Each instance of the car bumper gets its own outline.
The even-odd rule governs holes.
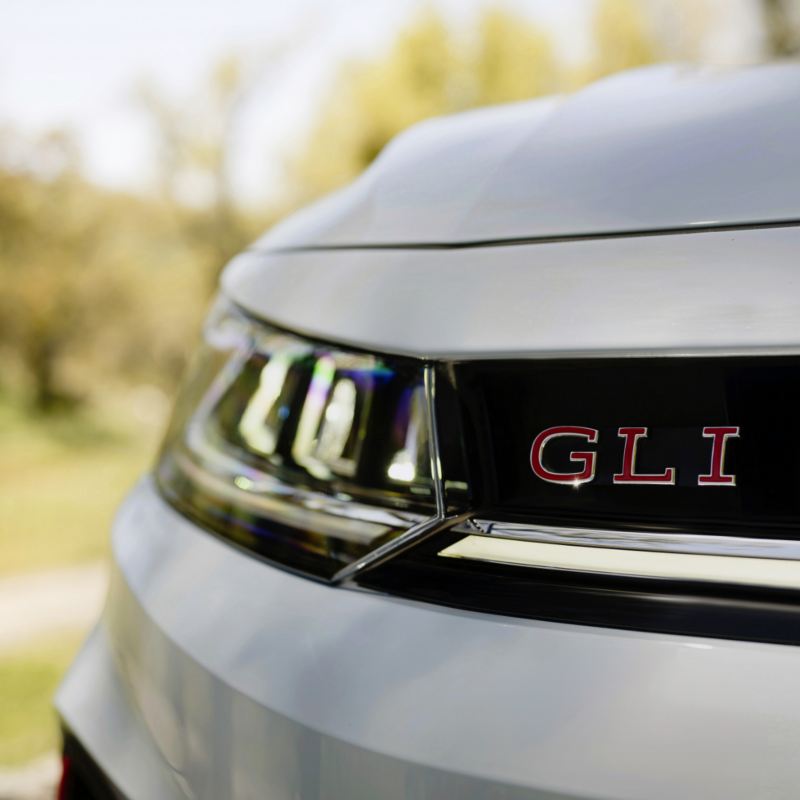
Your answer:
[[[113,529],[114,568],[106,611],[60,688],[56,705],[66,726],[122,794],[129,798],[460,798],[712,798],[795,797],[800,754],[800,648],[671,636],[539,622],[457,611],[319,583],[274,568],[197,529],[160,500],[150,481],[144,481],[125,502]]]

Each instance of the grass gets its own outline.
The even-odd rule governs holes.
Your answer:
[[[79,638],[60,636],[59,638],[0,657],[0,767],[11,767],[23,764],[44,753],[56,749],[58,745],[58,733],[55,715],[52,706],[52,698],[62,676],[78,649]]]
[[[136,422],[130,406],[120,403],[103,418],[86,413],[46,418],[34,417],[0,398],[0,576],[77,563],[102,557],[108,550],[109,526],[119,502],[138,478],[152,463],[161,426],[158,420]],[[58,746],[58,735],[51,697],[79,645],[78,635],[60,634],[35,646],[28,646],[0,656],[0,766],[15,767]]]
[[[101,557],[107,552],[108,530],[115,510],[125,493],[152,462],[159,425],[103,425],[86,417],[72,416],[45,420],[28,417],[6,405],[0,408],[0,570],[0,576],[19,572],[80,562]]]

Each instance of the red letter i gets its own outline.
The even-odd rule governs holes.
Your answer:
[[[736,486],[736,476],[723,473],[726,443],[728,438],[738,438],[740,429],[738,426],[708,426],[703,428],[703,438],[713,438],[710,473],[698,476],[698,485],[705,486]]]

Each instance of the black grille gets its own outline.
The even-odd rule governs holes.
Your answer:
[[[499,520],[728,534],[791,539],[800,533],[800,363],[799,357],[646,358],[465,363],[456,365],[450,372],[460,403],[473,492],[481,514]],[[553,472],[576,471],[570,451],[596,452],[595,478],[577,487],[538,479],[531,467],[531,444],[538,433],[557,426],[583,426],[597,430],[597,443],[570,436],[555,438],[547,445],[545,456]],[[638,472],[661,473],[668,467],[676,468],[676,485],[625,485],[612,482],[622,465],[625,440],[618,431],[627,426],[646,426],[649,435],[638,442],[636,465]],[[709,471],[713,440],[702,435],[705,426],[738,426],[740,434],[726,443],[724,471],[736,476],[736,486],[698,486],[697,477]]]

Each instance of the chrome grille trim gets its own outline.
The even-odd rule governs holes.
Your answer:
[[[457,526],[454,530],[466,535],[477,533],[501,538],[555,544],[688,554],[728,556],[790,560],[800,560],[800,541],[723,535],[704,535],[676,532],[656,532],[608,530],[600,528],[580,528],[500,522],[477,518],[473,518],[468,523]]]
[[[350,580],[391,559],[426,538],[441,530],[466,519],[466,514],[447,518],[446,510],[438,433],[435,408],[435,367],[427,364],[424,369],[424,389],[426,414],[429,428],[431,472],[436,504],[436,514],[412,527],[402,534],[341,569],[331,579],[332,583],[340,583]]]

